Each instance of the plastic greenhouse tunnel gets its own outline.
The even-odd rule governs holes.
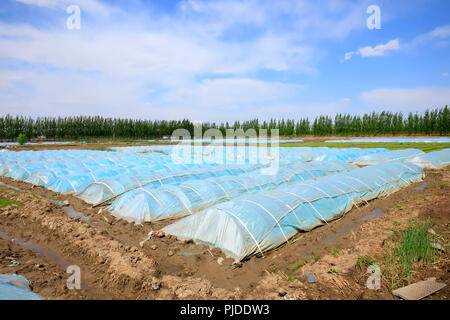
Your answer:
[[[435,151],[425,154],[417,156],[408,161],[417,165],[423,168],[440,169],[450,164],[450,148],[449,148],[438,151]]]
[[[353,165],[340,161],[324,162],[301,162],[280,167],[276,175],[262,175],[258,170],[236,176],[227,176],[202,180],[191,180],[175,186],[167,186],[156,189],[142,188],[136,189],[117,198],[108,209],[116,217],[139,223],[146,221],[157,221],[166,219],[182,217],[207,208],[217,203],[230,200],[241,195],[254,193],[263,190],[273,189],[286,184],[290,184],[316,178],[322,176],[354,169]]]
[[[237,175],[259,169],[263,166],[259,165],[244,165],[242,166],[214,166],[198,168],[194,168],[177,172],[161,171],[153,174],[143,175],[132,175],[126,174],[107,178],[91,183],[81,192],[77,196],[84,200],[85,202],[96,205],[103,204],[124,193],[128,194],[126,197],[130,197],[128,193],[137,188],[144,190],[170,185],[178,184],[190,180],[206,179],[211,177],[232,176]]]
[[[351,161],[353,163],[359,165],[375,165],[380,163],[396,161],[408,161],[415,157],[420,156],[426,154],[424,152],[418,149],[414,149],[405,149],[386,152],[367,155],[357,158]]]
[[[414,182],[422,180],[423,172],[421,168],[413,164],[400,162],[390,162],[324,177],[270,190],[242,196],[227,202],[221,203],[182,219],[161,229],[167,234],[176,236],[179,240],[192,239],[196,242],[219,248],[228,256],[238,261],[255,254],[263,254],[287,242],[301,231],[308,231],[341,216],[359,204],[381,196],[386,196]]]

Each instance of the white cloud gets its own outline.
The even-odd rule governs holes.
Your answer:
[[[445,47],[450,44],[449,37],[450,39],[450,25],[444,25],[438,27],[427,33],[421,34],[412,39],[410,42],[406,42],[402,44],[403,49],[408,50],[413,50],[421,46],[432,46]]]
[[[42,73],[38,71],[10,71],[0,71],[0,103],[2,113],[36,115],[69,115],[74,114],[93,115],[100,114],[108,116],[162,119],[180,119],[187,118],[204,121],[213,120],[217,121],[241,119],[247,119],[251,116],[261,116],[260,111],[262,107],[282,102],[302,93],[304,86],[256,80],[245,78],[210,79],[197,83],[186,83],[183,87],[176,89],[170,88],[160,92],[143,87],[140,80],[131,80],[123,82],[122,77],[108,76],[100,76],[94,80],[89,74],[80,73],[76,74],[67,74],[63,71],[56,71],[52,73]],[[145,95],[157,95],[151,102],[145,102]]]
[[[270,105],[257,110],[258,112],[253,117],[265,120],[268,120],[275,113],[277,118],[284,118],[297,119],[309,117],[310,120],[321,115],[329,115],[333,116],[338,113],[352,113],[352,99],[348,98],[344,98],[334,101],[315,103],[300,103],[292,104],[283,103]]]
[[[124,117],[131,115],[130,106],[132,106],[136,115],[145,116],[139,84],[135,82],[124,82],[117,78],[105,77],[94,79],[89,75],[72,73],[67,74],[63,71],[48,72],[34,71],[0,71],[0,104],[2,113],[20,114],[33,116],[44,115],[51,116],[60,115],[64,116],[78,114],[90,115],[101,114],[111,116],[115,115]]]
[[[15,0],[18,2],[29,5],[34,5],[44,7],[55,7],[63,2],[60,0]]]
[[[192,0],[182,2],[173,13],[158,13],[146,6],[140,11],[139,2],[133,2],[134,9],[132,13],[98,0],[17,0],[24,4],[55,10],[65,9],[70,3],[79,5],[82,12],[82,28],[76,31],[63,29],[64,24],[41,27],[26,25],[0,23],[0,58],[24,66],[15,71],[0,70],[0,113],[8,112],[37,115],[95,114],[155,118],[173,118],[222,119],[263,117],[262,112],[282,112],[278,106],[284,105],[290,110],[318,110],[324,105],[302,105],[297,109],[290,101],[294,101],[304,87],[279,81],[262,81],[255,78],[268,70],[280,74],[318,73],[317,66],[323,52],[319,42],[345,38],[353,31],[365,28],[365,9],[369,1],[326,0],[319,2],[302,0],[293,2],[289,0],[208,1]],[[85,23],[83,16],[85,12],[96,18]],[[121,13],[120,19],[111,18],[115,13]],[[98,15],[106,19],[97,19]]]
[[[375,110],[389,110],[403,112],[422,112],[428,109],[440,108],[446,105],[450,105],[450,87],[433,87],[431,88],[407,88],[377,89],[370,91],[364,92],[360,95],[360,99],[369,107]]]
[[[436,28],[431,32],[427,35],[430,38],[446,38],[450,36],[450,25],[444,25],[446,26],[441,26]]]
[[[445,72],[443,73],[442,74],[443,77],[448,77],[449,75],[449,73],[447,72]]]
[[[214,0],[210,1],[188,0],[182,2],[179,7],[183,17],[187,21],[195,21],[194,25],[201,26],[203,32],[216,36],[222,34],[231,27],[249,25],[263,28],[272,32],[278,32],[282,34],[291,33],[299,38],[320,39],[342,39],[349,35],[352,31],[365,28],[365,18],[364,13],[371,0],[362,0],[357,2],[352,0],[332,0],[312,1],[300,0],[296,1],[286,0],[249,0],[245,1],[233,0]]]
[[[354,54],[358,53],[356,52],[347,52],[346,54],[345,52],[344,59],[345,60],[350,60]]]
[[[355,52],[351,51],[344,54],[344,60],[349,60],[355,55],[359,55],[362,57],[371,57],[384,56],[388,51],[409,50],[424,44],[432,42],[439,46],[448,46],[450,43],[448,39],[450,36],[450,25],[446,25],[437,27],[430,32],[416,36],[411,42],[402,42],[402,48],[400,48],[399,39],[392,40],[385,44],[378,45],[374,47],[368,46],[360,48]]]
[[[394,39],[396,40],[392,40],[385,44],[378,45],[374,47],[367,46],[362,48],[358,49],[359,54],[363,57],[368,57],[383,56],[385,55],[387,51],[392,51],[399,50],[400,48],[398,39]]]
[[[400,50],[399,40],[398,39],[394,39],[385,44],[381,44],[374,47],[368,46],[360,48],[359,48],[357,52],[349,52],[345,53],[344,60],[349,60],[351,59],[353,55],[359,55],[364,58],[369,57],[375,57],[384,56],[386,55],[388,51],[395,51]]]
[[[241,111],[246,113],[250,110],[255,110],[259,109],[263,106],[286,100],[301,93],[304,87],[299,85],[286,84],[278,82],[269,82],[245,78],[228,78],[224,79],[205,80],[200,83],[193,86],[172,91],[163,98],[163,102],[173,105],[182,106],[198,119],[208,119],[208,117],[213,117],[217,119],[223,118],[230,119],[234,117],[242,116]]]
[[[420,35],[414,38],[412,42],[409,45],[412,47],[424,44],[425,43],[431,41],[438,41],[447,39],[450,35],[450,25],[443,25],[445,26],[440,26],[435,28],[435,29],[430,32]]]
[[[55,10],[64,10],[71,5],[78,5],[80,8],[82,13],[88,13],[93,15],[105,17],[114,14],[123,13],[123,11],[117,7],[109,5],[97,0],[15,0],[18,2],[28,5],[32,5],[36,6],[43,7]]]
[[[242,116],[254,107],[291,96],[300,87],[276,82],[268,82],[252,79],[252,74],[261,70],[315,72],[315,49],[304,44],[291,34],[283,34],[264,32],[250,39],[224,40],[214,33],[205,32],[203,21],[185,20],[179,17],[167,17],[149,20],[150,24],[145,23],[145,16],[128,16],[120,25],[110,22],[106,28],[97,27],[73,32],[62,28],[40,29],[27,25],[0,24],[0,57],[27,63],[35,67],[10,73],[3,71],[0,92],[0,111],[27,114],[107,114],[111,115],[162,118],[194,117],[198,119],[232,117],[231,109],[242,111]],[[29,90],[26,95],[22,94],[25,89]],[[257,18],[250,20],[256,23]]]

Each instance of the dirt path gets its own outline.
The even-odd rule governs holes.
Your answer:
[[[32,193],[27,193],[0,186],[0,196],[16,201],[19,205],[13,205],[0,209],[0,231],[3,235],[0,239],[0,265],[8,264],[13,259],[21,264],[11,268],[0,269],[2,273],[16,272],[25,276],[31,281],[34,291],[49,299],[213,299],[391,299],[388,283],[383,283],[381,291],[369,290],[364,285],[369,275],[356,267],[358,256],[368,256],[382,262],[386,241],[392,237],[392,227],[403,228],[414,217],[425,215],[431,217],[436,224],[436,230],[447,235],[450,212],[450,201],[448,194],[450,175],[449,170],[427,171],[425,181],[428,185],[422,190],[415,190],[424,183],[417,183],[384,199],[378,199],[348,213],[345,217],[309,232],[301,234],[295,242],[281,247],[262,258],[254,257],[240,265],[236,266],[217,249],[210,250],[206,247],[178,241],[171,237],[154,237],[140,245],[150,231],[155,232],[168,223],[136,225],[115,219],[105,209],[93,208],[79,199],[69,195],[59,195],[43,188],[5,178],[0,179],[5,183]],[[432,276],[448,284],[446,255],[441,262],[414,275],[415,279]],[[65,271],[68,264],[80,266],[82,275],[82,290],[68,290],[65,285],[68,275]],[[83,214],[83,220],[69,217],[65,211],[50,200],[68,201],[73,209]],[[446,299],[448,295],[448,286],[432,298]],[[314,273],[318,281],[311,284],[306,281],[306,273]],[[384,212],[382,216],[370,215],[376,209]],[[222,264],[218,263],[218,258],[224,258]],[[24,245],[30,241],[34,247]],[[338,272],[330,273],[330,268]]]

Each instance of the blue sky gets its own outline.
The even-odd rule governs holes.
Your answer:
[[[339,0],[242,1],[224,0],[209,1],[191,0],[181,1],[107,0],[2,0],[0,4],[0,113],[40,116],[96,115],[156,119],[188,119],[206,121],[229,121],[233,120],[312,117],[322,114],[373,112],[384,109],[405,112],[420,112],[450,103],[450,1],[417,0],[413,1]],[[66,22],[70,15],[65,10],[71,5],[77,5],[81,11],[81,29],[67,29]],[[366,11],[370,5],[378,5],[381,15],[381,29],[368,29],[366,23],[369,16]]]

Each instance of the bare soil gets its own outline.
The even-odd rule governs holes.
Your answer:
[[[70,195],[61,195],[40,187],[6,178],[0,180],[27,192],[0,186],[0,196],[20,203],[0,209],[0,266],[4,266],[12,260],[19,262],[17,266],[0,268],[1,273],[19,273],[29,279],[34,291],[47,299],[393,299],[388,281],[383,280],[381,290],[370,290],[365,285],[369,274],[359,268],[358,257],[366,256],[374,259],[381,265],[394,229],[406,228],[410,220],[420,216],[430,217],[434,224],[434,230],[448,241],[450,206],[448,191],[450,184],[450,170],[427,170],[424,181],[428,184],[422,191],[415,189],[424,183],[417,183],[401,190],[384,199],[377,199],[348,213],[336,221],[302,234],[288,245],[284,245],[262,257],[253,257],[241,264],[233,265],[231,259],[227,259],[219,249],[209,249],[205,246],[181,242],[170,236],[154,237],[140,245],[150,231],[156,232],[168,223],[135,225],[115,218],[104,208],[95,208]],[[435,277],[438,281],[445,282],[447,287],[428,298],[445,300],[449,298],[448,253],[443,253],[433,266],[418,266],[413,274],[413,281]],[[82,275],[82,290],[70,290],[66,288],[66,280],[71,275],[65,272],[68,265],[79,265]],[[82,220],[69,217],[61,207],[51,200],[67,200],[74,209],[85,216]],[[376,209],[382,210],[385,214],[372,219],[360,220]],[[314,273],[318,283],[307,283],[306,273]]]

